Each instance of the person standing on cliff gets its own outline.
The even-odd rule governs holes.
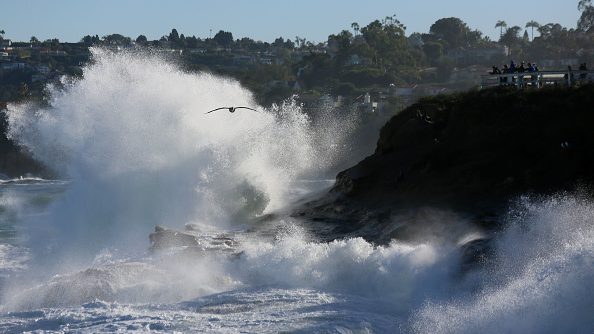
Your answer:
[[[580,84],[584,84],[586,80],[587,76],[587,65],[586,63],[582,63],[579,68],[580,72]]]

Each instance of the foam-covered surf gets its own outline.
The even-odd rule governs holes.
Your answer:
[[[501,237],[497,238],[494,250],[495,262],[492,267],[473,273],[467,280],[468,285],[478,284],[477,291],[466,296],[457,296],[450,301],[430,302],[415,313],[412,328],[418,333],[453,333],[499,333],[503,332],[516,333],[586,333],[594,329],[592,314],[594,307],[594,294],[590,288],[594,277],[594,202],[579,196],[569,196],[565,194],[543,199],[523,199],[510,211],[509,218],[510,226]]]

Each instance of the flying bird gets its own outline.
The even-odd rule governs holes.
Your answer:
[[[205,113],[206,114],[210,113],[214,111],[226,109],[229,110],[230,113],[234,113],[237,109],[247,109],[255,111],[258,111],[256,110],[248,107],[240,106],[238,107],[222,107],[211,110]]]

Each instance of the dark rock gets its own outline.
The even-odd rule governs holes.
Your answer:
[[[8,121],[4,110],[7,105],[0,103],[0,172],[6,175],[10,178],[15,178],[26,175],[33,175],[48,178],[52,178],[57,177],[55,173],[41,163],[33,159],[32,155],[28,152],[26,148],[18,146],[15,142],[7,137]]]
[[[165,228],[160,226],[155,226],[155,231],[149,235],[150,245],[150,250],[178,250],[187,255],[200,255],[208,252],[225,253],[226,255],[239,256],[238,247],[238,243],[231,235],[224,233],[212,234],[200,232],[195,225],[188,224],[183,232]]]
[[[592,184],[594,179],[594,85],[587,85],[579,88],[567,89],[558,88],[521,91],[516,89],[500,88],[423,99],[395,116],[382,128],[375,152],[356,165],[338,174],[334,188],[325,196],[300,208],[295,215],[313,221],[334,224],[333,231],[343,230],[350,234],[365,230],[366,224],[383,225],[379,220],[369,218],[370,212],[415,210],[428,207],[458,212],[474,221],[483,222],[477,225],[485,229],[497,228],[498,214],[506,208],[510,200],[521,194],[546,194]],[[395,236],[408,237],[407,228],[392,232]]]
[[[195,236],[185,233],[177,231],[166,229],[159,226],[155,226],[155,231],[149,235],[149,239],[151,244],[150,247],[153,250],[160,249],[164,249],[178,247],[196,247],[200,246],[200,244]]]

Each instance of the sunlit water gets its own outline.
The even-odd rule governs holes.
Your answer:
[[[250,332],[509,333],[590,333],[594,328],[594,225],[594,202],[570,193],[541,199],[521,199],[511,207],[505,222],[507,228],[495,236],[491,261],[462,272],[462,244],[477,233],[471,229],[455,238],[424,238],[423,242],[375,245],[357,237],[321,243],[314,230],[289,215],[295,202],[329,189],[333,181],[327,180],[351,146],[357,118],[328,113],[314,121],[294,102],[255,112],[202,113],[220,105],[255,105],[250,94],[235,82],[208,75],[187,74],[157,57],[94,50],[94,63],[85,69],[84,79],[51,89],[50,107],[15,105],[9,106],[10,135],[46,164],[63,173],[64,182],[21,178],[0,183],[0,332],[44,331],[49,332]],[[149,235],[157,224],[182,231],[187,224],[200,242],[200,247],[150,250]],[[444,226],[466,226],[455,214],[436,214],[429,218],[443,220]]]

